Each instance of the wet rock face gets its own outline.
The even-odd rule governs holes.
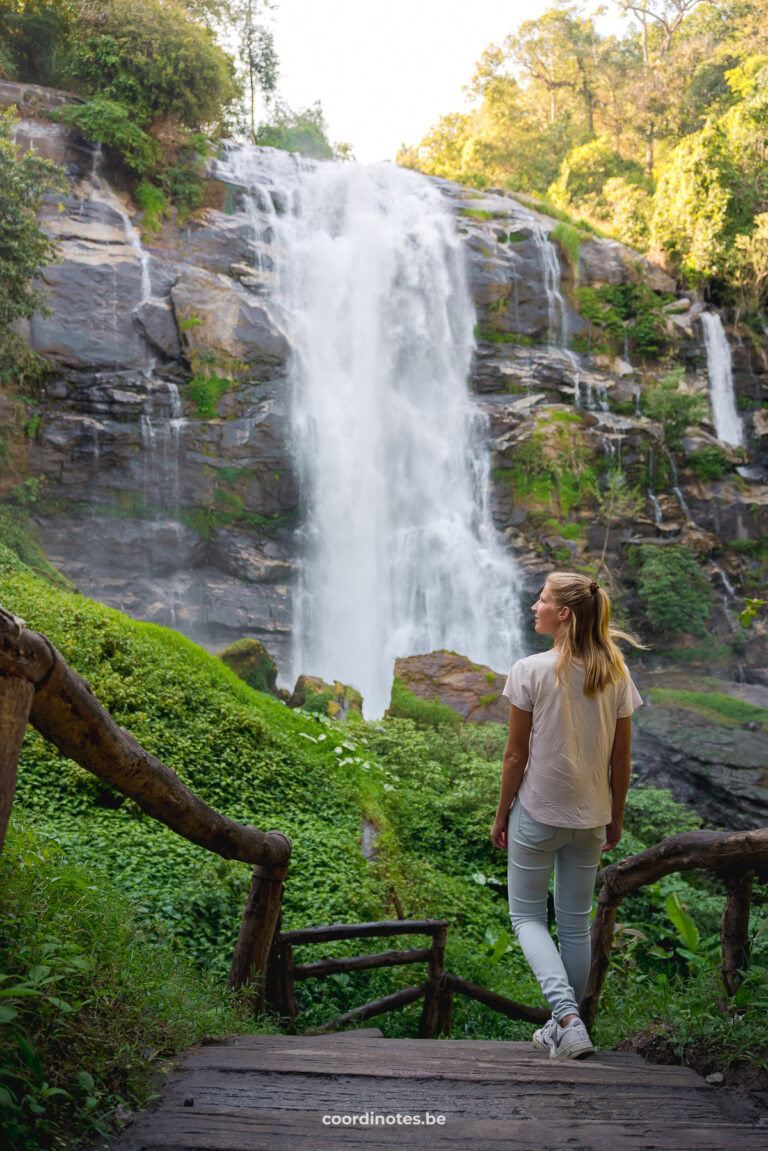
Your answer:
[[[766,773],[768,761],[768,735],[742,727],[730,727],[680,709],[642,707],[633,718],[633,771],[639,779],[654,786],[669,788],[677,800],[693,807],[710,825],[727,830],[738,830],[765,826],[768,821],[768,791]]]
[[[414,696],[428,702],[437,702],[458,712],[465,721],[476,723],[496,722],[508,724],[510,703],[501,694],[506,681],[506,673],[502,675],[483,665],[477,665],[457,653],[440,650],[432,653],[396,660],[395,674]]]
[[[39,404],[40,422],[26,447],[30,469],[48,480],[41,529],[52,559],[87,592],[138,617],[175,625],[215,650],[245,635],[260,639],[285,668],[288,654],[301,499],[291,452],[287,397],[287,345],[269,297],[275,258],[270,220],[273,205],[282,205],[280,188],[272,189],[259,219],[246,212],[242,188],[210,178],[210,208],[182,227],[167,221],[156,236],[141,236],[139,218],[101,152],[76,132],[31,115],[18,127],[17,144],[57,161],[67,174],[67,194],[43,205],[42,221],[59,240],[62,260],[44,272],[52,316],[34,318],[29,338],[56,366]],[[607,356],[574,356],[567,340],[588,330],[568,299],[577,273],[558,244],[549,241],[557,223],[507,195],[481,194],[436,180],[456,216],[476,305],[479,334],[470,385],[485,416],[494,453],[491,498],[496,524],[522,567],[525,597],[535,594],[547,571],[571,558],[578,563],[602,546],[602,528],[583,512],[573,512],[579,531],[559,536],[559,510],[523,496],[513,483],[517,453],[543,425],[567,409],[593,462],[618,460],[643,487],[650,448],[659,455],[660,428],[636,412],[638,394],[658,370]],[[768,534],[768,488],[758,477],[702,481],[680,458],[678,487],[695,527],[670,486],[655,492],[661,524],[650,502],[634,524],[609,532],[609,557],[618,564],[626,539],[679,539],[708,554],[718,542]],[[768,426],[764,418],[766,359],[754,343],[733,331],[734,379],[749,437],[751,463],[768,462]],[[638,272],[658,291],[675,291],[667,274],[616,242],[588,239],[580,246],[578,278],[588,286],[627,284]],[[701,338],[700,305],[680,302],[667,316],[670,341],[692,384],[706,388],[706,362]],[[720,566],[736,585],[744,564],[720,554]],[[24,91],[0,81],[0,100],[24,100]],[[692,449],[718,445],[707,428]],[[50,93],[50,107],[70,99],[65,93]],[[44,89],[28,98],[47,107]]]

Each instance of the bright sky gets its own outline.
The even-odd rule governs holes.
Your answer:
[[[483,50],[493,42],[499,43],[524,20],[533,19],[553,4],[551,0],[479,0],[452,4],[450,0],[279,0],[271,18],[280,65],[279,94],[295,110],[321,100],[331,140],[351,142],[356,159],[364,163],[393,158],[401,143],[416,144],[441,115],[468,108],[461,86],[468,84]],[[621,26],[612,18],[610,31]]]

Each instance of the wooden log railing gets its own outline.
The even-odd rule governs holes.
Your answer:
[[[428,964],[427,980],[344,1012],[319,1028],[320,1032],[332,1031],[402,1007],[423,997],[424,1001],[419,1027],[419,1038],[450,1036],[454,994],[458,991],[511,1018],[543,1023],[549,1017],[546,1010],[521,1004],[445,971],[444,960],[448,922],[440,920],[398,920],[352,924],[335,924],[282,932],[278,934],[267,975],[267,1002],[276,1013],[286,1019],[289,1031],[294,1034],[297,1012],[295,981],[353,971],[423,962]],[[349,957],[326,958],[298,965],[293,959],[293,947],[343,939],[392,936],[405,934],[419,934],[431,937],[431,947],[395,950]]]
[[[142,810],[188,840],[222,857],[252,864],[253,875],[228,980],[231,986],[250,985],[253,1009],[262,1010],[267,961],[279,923],[284,878],[290,861],[291,840],[278,830],[264,831],[238,823],[213,809],[181,782],[176,773],[142,748],[130,733],[119,727],[95,697],[88,682],[69,667],[60,653],[43,635],[27,629],[22,621],[0,606],[0,851],[3,845],[14,798],[20,750],[28,722],[64,754],[137,803]]]
[[[721,922],[722,976],[727,996],[735,994],[748,959],[749,945],[748,931],[752,886],[755,875],[764,881],[768,875],[768,827],[742,832],[694,831],[673,836],[642,852],[620,861],[598,872],[599,890],[597,911],[592,926],[592,961],[587,986],[580,1004],[580,1015],[589,1029],[593,1024],[603,983],[609,966],[611,949],[619,906],[626,895],[673,872],[700,869],[710,870],[725,880],[726,900]]]

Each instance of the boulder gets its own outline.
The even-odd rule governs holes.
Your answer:
[[[496,722],[506,724],[509,720],[509,702],[501,694],[506,681],[506,674],[497,673],[485,665],[477,665],[465,657],[447,650],[440,650],[427,654],[398,659],[395,663],[395,674],[414,696],[422,700],[447,706],[460,714],[465,721],[475,723]]]
[[[245,363],[252,378],[268,378],[287,356],[288,348],[286,340],[266,310],[254,300],[253,296],[237,282],[222,274],[211,273],[202,268],[186,265],[179,269],[178,278],[170,293],[177,321],[185,348],[196,350],[203,356],[209,351],[220,358],[219,372],[226,375],[240,363]]]
[[[287,695],[276,688],[277,666],[274,660],[262,643],[254,638],[243,638],[236,641],[219,653],[219,657],[237,676],[256,690],[278,696]]]
[[[290,696],[287,701],[289,707],[300,708],[322,714],[339,721],[345,721],[352,712],[362,716],[362,695],[353,687],[336,682],[330,684],[318,677],[307,675],[300,675]]]

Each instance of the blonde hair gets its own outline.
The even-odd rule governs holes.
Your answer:
[[[574,657],[582,659],[585,665],[584,694],[590,697],[602,691],[609,684],[625,678],[627,674],[622,654],[615,641],[622,638],[637,648],[646,648],[629,634],[610,625],[611,606],[608,594],[591,577],[571,572],[552,572],[545,580],[557,608],[569,607],[570,611],[568,625],[563,634],[561,651],[555,665],[556,681],[567,680]]]

